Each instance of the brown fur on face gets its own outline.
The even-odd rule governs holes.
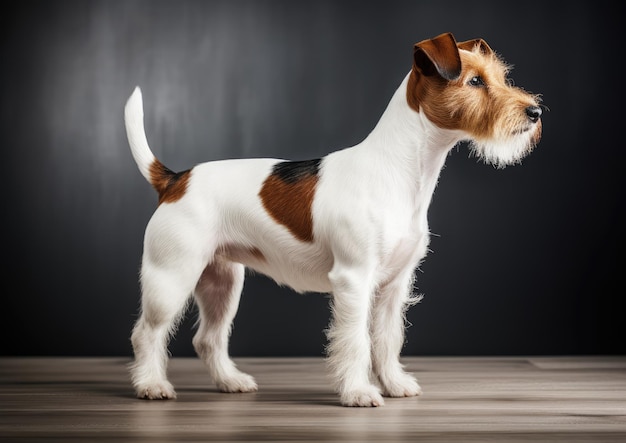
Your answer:
[[[437,61],[436,57],[425,57],[421,54],[430,49],[417,43],[415,62],[408,81],[407,100],[410,106],[418,112],[424,112],[430,121],[441,128],[461,130],[469,134],[471,138],[479,142],[483,140],[502,140],[531,129],[535,131],[532,138],[535,145],[541,137],[541,122],[531,124],[526,113],[526,108],[539,105],[539,97],[513,86],[506,76],[510,69],[483,40],[479,39],[456,44],[461,62],[461,71],[457,78],[446,79],[432,67]],[[471,84],[473,78],[481,79],[480,84]]]

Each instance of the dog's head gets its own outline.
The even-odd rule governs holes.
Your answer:
[[[458,43],[450,32],[431,39],[422,41],[414,45],[414,60],[407,87],[407,99],[409,106],[418,112],[422,112],[436,126],[443,129],[461,131],[470,142],[473,150],[486,161],[498,166],[503,166],[517,162],[533,149],[541,137],[541,110],[539,97],[513,85],[508,76],[510,69],[482,38]]]

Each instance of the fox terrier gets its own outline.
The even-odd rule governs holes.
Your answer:
[[[157,159],[150,149],[144,132],[142,94],[137,87],[125,106],[125,123],[131,151],[141,173],[158,192],[158,206],[146,228],[141,273],[142,308],[131,337],[135,358],[131,366],[132,382],[138,397],[148,399],[171,399],[177,396],[166,375],[168,342],[192,294],[199,308],[199,325],[192,344],[221,392],[249,392],[258,390],[254,378],[238,370],[228,354],[228,341],[243,285],[246,266],[300,292],[331,293],[332,320],[328,330],[327,363],[342,406],[383,406],[383,397],[415,397],[422,392],[415,377],[404,371],[399,359],[404,340],[405,310],[420,299],[413,294],[414,272],[426,254],[429,241],[427,210],[446,156],[459,141],[468,141],[472,152],[497,167],[518,163],[538,142],[541,136],[540,98],[512,85],[507,76],[509,68],[482,38],[458,43],[450,32],[415,44],[412,67],[391,99],[378,124],[361,143],[314,160],[244,159],[207,162],[181,172],[172,172]]]

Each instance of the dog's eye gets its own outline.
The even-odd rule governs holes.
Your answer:
[[[480,76],[474,76],[468,81],[468,85],[475,87],[480,87],[485,85],[484,81],[483,80]]]

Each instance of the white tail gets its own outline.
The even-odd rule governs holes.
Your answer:
[[[142,175],[151,183],[151,166],[156,159],[150,148],[146,137],[143,120],[143,106],[141,89],[137,86],[125,105],[125,123],[127,135],[132,154]]]

